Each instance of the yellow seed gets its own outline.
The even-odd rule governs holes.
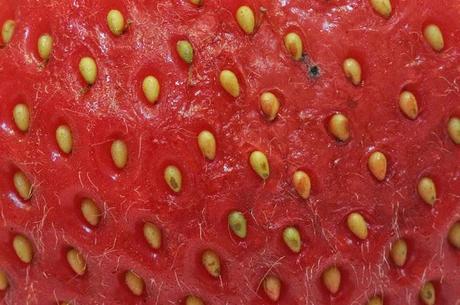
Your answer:
[[[207,130],[204,130],[199,133],[198,138],[198,145],[202,153],[206,158],[210,160],[214,160],[216,155],[216,141],[214,136],[211,132]]]
[[[294,187],[299,196],[300,196],[304,199],[308,199],[310,195],[311,189],[311,181],[309,175],[305,172],[301,170],[297,170],[293,175],[292,180]]]
[[[448,122],[448,126],[447,130],[450,137],[455,144],[460,144],[460,118],[456,117],[451,117]]]
[[[238,79],[236,75],[232,71],[228,70],[222,70],[220,74],[220,83],[224,90],[232,96],[237,98],[240,94],[240,87]]]
[[[392,245],[390,251],[390,255],[395,265],[402,267],[406,262],[408,249],[406,241],[403,239],[397,239]]]
[[[339,291],[341,283],[341,273],[339,269],[337,267],[333,266],[334,267],[330,267],[323,272],[322,277],[323,283],[324,285],[330,293],[335,294]]]
[[[424,28],[423,33],[424,37],[426,40],[434,50],[439,52],[440,51],[444,48],[444,41],[442,32],[438,26],[434,24],[429,24]]]
[[[129,271],[125,272],[125,283],[129,289],[132,293],[133,294],[137,296],[141,296],[143,293],[145,284],[143,279],[133,271]]]
[[[8,278],[6,272],[0,270],[0,291],[4,291],[8,288],[9,284]]]
[[[3,24],[1,33],[3,44],[4,45],[6,45],[11,42],[15,29],[15,21],[11,20],[6,20]]]
[[[56,130],[56,140],[59,147],[64,153],[68,154],[72,151],[73,141],[72,137],[72,133],[68,125],[60,125]]]
[[[356,59],[352,58],[347,58],[343,63],[343,70],[345,74],[346,77],[350,79],[351,82],[355,85],[359,85],[361,82],[362,73],[360,64],[359,63]]]
[[[101,212],[97,206],[94,202],[94,201],[88,198],[84,198],[81,203],[81,211],[83,216],[88,223],[93,226],[97,226],[99,224],[101,216]]]
[[[262,111],[265,115],[267,119],[271,121],[274,120],[278,113],[280,107],[280,103],[278,99],[273,93],[269,92],[264,92],[260,97],[260,104]]]
[[[449,230],[448,237],[448,239],[451,245],[458,249],[460,249],[460,221],[458,221],[452,225]]]
[[[275,276],[271,275],[267,275],[269,276],[266,276],[263,282],[263,288],[265,293],[270,300],[274,302],[278,301],[280,297],[281,291],[281,282],[279,278]]]
[[[26,132],[29,128],[30,115],[29,110],[27,105],[22,103],[16,105],[13,110],[13,118],[17,128],[23,132]]]
[[[192,45],[189,41],[185,40],[179,40],[176,44],[176,49],[181,59],[185,62],[189,64],[191,64],[193,60],[194,54],[193,46]]]
[[[19,171],[14,174],[13,178],[13,182],[16,190],[19,195],[22,199],[27,201],[31,198],[32,194],[32,186],[29,179],[27,177],[23,172]]]
[[[349,122],[347,117],[340,113],[338,113],[333,115],[329,121],[329,132],[337,138],[337,140],[344,141],[348,140],[350,136],[349,126]]]
[[[147,221],[144,225],[143,229],[144,237],[150,246],[154,249],[158,249],[161,247],[162,239],[162,234],[160,230],[155,224],[148,222]]]
[[[96,63],[94,59],[90,57],[84,57],[80,59],[79,66],[80,73],[83,78],[88,85],[92,85],[95,83],[97,75],[97,68]]]
[[[247,34],[251,34],[254,32],[255,22],[255,18],[253,10],[249,7],[245,5],[240,7],[239,7],[236,13],[236,19],[239,25],[243,31]]]
[[[247,221],[243,213],[242,213],[238,211],[233,211],[229,213],[228,218],[228,224],[230,228],[234,234],[241,238],[245,238],[247,235]]]
[[[301,249],[301,237],[299,231],[294,227],[288,227],[284,229],[283,234],[283,239],[285,243],[290,250],[295,253],[299,253]]]
[[[197,6],[199,6],[203,5],[203,2],[205,1],[201,0],[189,0],[191,4],[193,4]]]
[[[349,229],[354,235],[360,239],[365,240],[368,236],[368,231],[367,224],[364,218],[360,213],[355,212],[348,214],[347,220],[347,224]]]
[[[125,22],[123,14],[122,14],[119,10],[113,9],[108,12],[107,17],[107,23],[110,30],[114,35],[119,36],[124,33],[125,27]]]
[[[21,235],[16,235],[14,238],[13,243],[13,247],[15,251],[16,254],[21,261],[27,264],[28,264],[32,261],[34,254],[33,247],[30,241],[25,236]]]
[[[86,262],[83,256],[75,249],[70,249],[67,253],[66,258],[67,256],[67,261],[69,265],[76,274],[81,276],[85,274],[86,270]]]
[[[202,254],[202,263],[204,267],[209,274],[214,277],[219,277],[221,273],[221,268],[220,259],[219,257],[214,251],[210,250],[205,250]]]
[[[404,114],[407,117],[413,120],[418,116],[418,105],[417,101],[415,97],[411,92],[407,91],[403,91],[400,95],[399,104],[401,110]]]
[[[145,77],[143,81],[142,88],[145,96],[148,101],[153,104],[158,100],[160,92],[160,85],[158,79],[155,77],[150,75],[150,76]]]
[[[390,0],[370,0],[370,2],[373,8],[377,13],[383,17],[388,18],[390,17],[392,10],[392,6]]]
[[[188,295],[185,302],[185,305],[204,305],[204,303],[201,298],[198,297],[193,295]]]
[[[177,193],[180,192],[182,184],[182,175],[179,169],[175,166],[170,165],[165,168],[164,173],[164,178],[166,182],[171,189],[173,191]]]
[[[375,297],[371,297],[368,302],[367,305],[383,305],[383,301],[381,297],[377,296],[373,296]]]
[[[300,37],[297,33],[291,32],[284,36],[284,44],[290,55],[292,56],[294,60],[299,60],[302,58],[303,52],[303,45],[302,41]]]
[[[128,149],[126,143],[122,140],[116,140],[112,142],[111,149],[111,154],[114,165],[118,168],[121,169],[125,167],[127,163],[128,159]]]
[[[429,282],[426,282],[422,287],[420,290],[419,296],[422,302],[426,305],[434,305],[436,301],[436,294],[435,289],[433,283]]]
[[[385,179],[386,174],[387,170],[387,161],[386,157],[382,152],[376,151],[371,154],[368,160],[368,167],[371,172],[377,180],[381,181]]]
[[[435,203],[436,199],[436,188],[434,182],[431,178],[425,177],[419,181],[418,186],[418,193],[424,202],[432,206]]]
[[[269,178],[270,170],[268,160],[265,154],[259,151],[253,151],[250,155],[250,164],[252,168],[261,178],[265,180]]]
[[[50,56],[52,50],[53,42],[53,38],[48,34],[42,34],[39,38],[37,44],[38,53],[41,59],[46,60],[48,60]]]

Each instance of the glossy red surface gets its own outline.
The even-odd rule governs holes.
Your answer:
[[[11,18],[18,23],[11,43],[0,50],[0,268],[7,272],[12,284],[1,296],[4,304],[53,304],[58,300],[74,300],[76,304],[180,304],[187,294],[201,295],[206,304],[269,304],[260,285],[265,274],[277,274],[283,283],[279,304],[365,304],[373,294],[384,295],[384,304],[418,304],[419,287],[427,280],[435,282],[437,304],[454,305],[460,301],[460,253],[446,242],[448,227],[460,217],[460,149],[449,138],[445,127],[450,116],[460,113],[460,5],[459,1],[393,0],[393,15],[387,20],[376,14],[366,0],[307,1],[295,0],[263,1],[207,0],[201,9],[181,0],[154,1],[90,0],[56,1],[0,1],[0,24]],[[346,143],[337,143],[326,130],[327,117],[340,110],[350,119],[351,139]],[[91,196],[106,213],[97,228],[87,227],[79,212],[79,198]],[[30,267],[20,262],[11,248],[12,235],[18,232],[25,234],[34,244],[36,254]],[[232,17],[240,4],[248,4],[256,11],[257,29],[253,36],[244,35]],[[267,89],[275,93],[282,103],[277,120],[267,123],[258,105],[259,94]],[[204,128],[214,131],[217,141],[217,157],[212,163],[201,157],[195,136]],[[346,216],[354,210],[363,213],[369,224],[369,239],[359,242],[346,228]],[[368,154],[377,149],[385,153],[389,161],[387,178],[378,183],[367,169]],[[405,87],[415,92],[421,113],[415,121],[405,118],[398,108],[398,96]],[[255,148],[268,154],[272,174],[265,183],[249,168],[248,156]],[[108,30],[105,19],[109,8],[119,8],[132,23],[122,37],[114,37]],[[222,279],[211,278],[200,264],[200,253],[210,247],[222,256]],[[78,70],[79,58],[87,55],[94,57],[99,68],[96,83],[87,92]],[[389,244],[399,236],[408,240],[409,248],[408,263],[402,268],[395,267],[388,258]],[[433,51],[422,37],[422,27],[431,21],[441,26],[446,46],[440,54]],[[432,209],[416,194],[417,180],[427,174],[435,180],[439,198]],[[235,208],[243,211],[248,219],[248,237],[238,240],[227,227],[227,213]],[[294,62],[283,47],[283,36],[292,30],[303,38],[306,61]],[[217,77],[223,68],[232,69],[239,77],[242,95],[235,100],[221,89]],[[342,285],[338,294],[332,297],[321,284],[321,272],[334,263],[342,270]],[[64,122],[72,128],[75,147],[69,156],[61,154],[54,140],[54,128]],[[16,169],[22,169],[34,183],[32,200],[23,203],[14,190],[12,177]],[[312,194],[306,201],[297,197],[290,179],[296,169],[305,169],[312,178]],[[126,140],[129,152],[128,166],[122,170],[115,169],[110,158],[110,142],[118,137]],[[158,224],[165,239],[160,251],[152,251],[142,237],[142,223],[147,220]],[[86,258],[88,271],[83,277],[75,277],[65,260],[65,250],[70,246],[78,248]],[[345,78],[340,64],[348,56],[356,57],[363,67],[363,83],[356,88]],[[146,291],[142,297],[133,297],[123,284],[122,273],[131,268],[146,280]],[[12,122],[12,109],[17,102],[24,102],[31,108],[31,124],[28,133],[21,133]],[[301,254],[292,254],[282,242],[281,232],[287,224],[298,227],[303,239]],[[153,73],[161,83],[160,99],[154,106],[147,103],[141,91],[142,78]],[[171,163],[181,168],[184,187],[179,195],[171,193],[163,179],[163,169]],[[35,47],[38,36],[48,31],[55,40],[51,61],[42,66]],[[195,48],[194,62],[189,68],[174,51],[177,39],[188,38]],[[315,64],[320,74],[313,78],[308,71]]]

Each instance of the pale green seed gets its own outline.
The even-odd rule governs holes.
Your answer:
[[[119,10],[113,9],[108,12],[107,17],[107,23],[110,30],[114,35],[119,36],[124,33],[125,27],[125,22],[123,14],[122,14]]]
[[[176,45],[176,49],[181,59],[185,62],[189,64],[191,64],[193,60],[194,52],[192,44],[189,41],[185,40],[179,40]]]
[[[37,43],[37,47],[40,58],[44,60],[48,60],[50,57],[52,51],[53,43],[53,38],[48,34],[42,34],[39,38]]]
[[[157,101],[160,93],[160,85],[158,79],[155,77],[150,75],[146,77],[145,77],[143,81],[142,88],[145,96],[148,101],[153,104]]]
[[[95,83],[97,75],[97,67],[96,63],[94,59],[90,57],[82,57],[79,63],[79,69],[82,76],[85,81],[88,85],[92,85]]]
[[[261,178],[265,180],[269,178],[270,170],[268,160],[265,154],[259,151],[253,151],[250,155],[250,164],[252,168]]]
[[[234,234],[241,238],[246,238],[247,234],[247,222],[246,218],[243,213],[242,213],[238,211],[233,211],[229,213],[228,218],[228,224],[230,228]]]
[[[3,45],[6,45],[11,42],[15,29],[15,25],[16,25],[15,21],[11,20],[6,20],[3,24],[1,34],[3,42]]]
[[[293,227],[288,227],[284,229],[283,234],[283,239],[285,243],[290,250],[295,253],[299,253],[301,249],[301,238],[300,233],[297,228]]]
[[[182,184],[182,175],[180,171],[176,166],[170,165],[165,168],[164,173],[164,178],[167,184],[170,188],[173,191],[177,193],[180,192]]]

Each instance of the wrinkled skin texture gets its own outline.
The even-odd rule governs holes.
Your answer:
[[[0,23],[9,18],[18,22],[12,42],[0,51],[0,267],[10,275],[10,289],[0,295],[4,304],[52,304],[59,300],[74,300],[76,304],[180,304],[187,294],[200,295],[207,304],[270,304],[260,285],[265,273],[277,274],[283,284],[279,304],[363,304],[374,294],[384,294],[385,304],[417,304],[419,287],[427,280],[435,282],[437,304],[456,305],[460,283],[460,254],[446,242],[448,227],[460,217],[460,148],[449,139],[446,129],[447,119],[454,114],[460,115],[460,5],[459,1],[393,0],[393,15],[387,20],[374,13],[367,0],[207,1],[201,9],[180,0],[138,0],[0,1]],[[351,141],[338,144],[325,128],[328,117],[339,110],[350,119]],[[98,228],[88,228],[79,212],[79,199],[90,195],[106,212]],[[30,267],[21,263],[11,248],[13,232],[27,235],[35,246],[35,257]],[[257,28],[253,36],[244,35],[233,18],[234,13],[240,4],[249,4],[256,12]],[[386,181],[378,183],[367,169],[368,154],[376,148],[386,154],[389,166]],[[281,101],[279,117],[272,122],[265,121],[258,105],[259,94],[271,89]],[[439,199],[432,209],[417,196],[416,185],[421,175],[430,175],[437,184]],[[413,121],[406,119],[397,106],[401,89],[411,89],[419,100],[420,116]],[[444,32],[445,50],[435,53],[422,38],[422,27],[426,22],[436,22]],[[346,216],[353,211],[361,212],[369,224],[369,239],[360,242],[346,229]],[[336,296],[332,298],[321,284],[321,272],[333,263],[342,270],[342,287]],[[202,129],[212,130],[217,140],[217,158],[210,163],[201,155],[195,138]],[[283,36],[292,29],[303,38],[306,61],[294,62],[283,47]],[[85,85],[78,72],[78,60],[87,54],[95,58],[99,71],[95,85],[84,92]],[[248,156],[255,149],[265,152],[271,164],[271,177],[264,183],[249,167]],[[31,201],[23,202],[14,191],[12,177],[17,167],[24,171],[35,185]],[[248,237],[243,241],[233,236],[227,226],[228,211],[240,209],[248,218]],[[125,34],[115,38],[108,30],[105,17],[110,8],[118,8],[131,23]],[[222,280],[211,278],[200,264],[200,255],[208,247],[221,255]],[[399,237],[406,238],[409,248],[408,260],[404,268],[396,268],[387,257],[391,242]],[[344,76],[340,65],[347,56],[354,56],[363,66],[363,84],[355,88]],[[308,172],[312,179],[312,193],[308,200],[299,199],[291,183],[292,173],[299,168]],[[218,84],[219,72],[228,67],[239,76],[242,95],[234,100]],[[117,171],[110,159],[110,142],[119,137],[127,141],[129,156],[127,167]],[[54,139],[55,128],[63,122],[71,127],[74,138],[73,152],[67,156],[60,153]],[[31,126],[24,135],[12,124],[11,111],[17,102],[26,102],[31,110]],[[155,222],[164,233],[161,250],[153,252],[142,237],[143,221]],[[69,246],[79,249],[87,261],[87,273],[81,278],[74,276],[64,257]],[[160,80],[161,92],[157,105],[148,104],[141,91],[142,78],[151,73]],[[282,229],[290,224],[298,227],[304,240],[300,254],[294,254],[282,243]],[[132,296],[123,284],[123,273],[130,268],[145,279],[146,291],[142,297]],[[183,183],[180,195],[173,194],[163,180],[163,169],[171,163],[182,169]],[[55,42],[50,61],[41,66],[35,44],[42,32],[50,32]],[[175,52],[175,41],[186,38],[195,46],[195,61],[189,68]],[[316,63],[320,75],[311,78],[307,69]]]

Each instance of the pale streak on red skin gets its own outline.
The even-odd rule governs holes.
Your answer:
[[[458,10],[448,1],[405,1],[387,21],[376,14],[362,1],[348,1],[352,11],[336,9],[337,2],[289,2],[283,8],[279,1],[261,1],[266,13],[256,11],[259,24],[250,39],[240,31],[234,19],[235,1],[207,2],[201,8],[164,1],[161,6],[146,0],[144,6],[131,2],[129,7],[120,1],[118,9],[132,22],[121,38],[109,35],[105,19],[113,1],[101,0],[94,7],[51,4],[32,8],[19,1],[0,0],[0,22],[7,18],[17,18],[16,34],[9,46],[0,51],[0,66],[8,73],[0,73],[0,171],[5,178],[19,166],[36,182],[32,200],[15,206],[10,184],[0,182],[1,208],[0,246],[7,248],[10,230],[32,236],[43,270],[31,268],[27,283],[24,269],[9,251],[0,252],[0,263],[23,290],[10,290],[6,298],[25,305],[27,299],[43,304],[69,296],[84,304],[101,303],[111,298],[130,304],[135,301],[112,271],[135,269],[146,281],[147,298],[161,302],[182,300],[190,292],[213,304],[239,303],[242,296],[257,305],[263,302],[253,292],[268,270],[276,271],[287,289],[281,298],[288,304],[304,303],[306,297],[319,303],[329,299],[319,287],[320,271],[332,264],[340,264],[343,277],[340,303],[365,302],[366,290],[374,294],[381,288],[375,278],[395,284],[380,293],[392,300],[416,302],[422,276],[434,281],[441,279],[450,287],[459,287],[460,282],[448,268],[456,263],[454,250],[446,241],[447,229],[459,212],[456,198],[460,183],[455,177],[459,151],[445,131],[448,118],[459,113],[456,82],[460,37],[453,34],[459,26]],[[388,266],[388,246],[396,233],[421,246],[413,250],[423,259],[409,261],[404,270],[412,277],[403,277]],[[69,244],[88,253],[88,277],[68,284],[73,274],[65,268],[60,249]],[[308,59],[319,67],[319,76],[310,79],[306,63],[293,61],[283,45],[283,36],[290,31],[301,32]],[[107,210],[98,228],[84,228],[74,199],[77,194],[92,198]],[[220,225],[231,209],[242,210],[248,217],[247,251],[240,242],[232,242],[227,227]],[[221,253],[225,266],[221,282],[203,277],[197,256],[206,247]],[[352,125],[352,139],[346,143],[336,143],[325,130],[325,119],[336,112],[346,113]],[[385,151],[392,165],[384,183],[375,182],[366,170],[366,153],[375,149]],[[440,190],[435,214],[418,199],[415,189],[417,179],[426,174],[434,177]],[[273,239],[286,224],[299,226],[307,251],[304,256],[291,255],[280,240]],[[129,174],[123,175],[113,169],[108,151],[112,140],[126,137],[130,151]],[[307,168],[315,187],[308,203],[294,195],[287,174],[298,168]],[[163,225],[166,247],[153,255],[136,224],[147,220]],[[362,210],[371,227],[368,243],[351,239],[344,220],[352,210]],[[60,156],[53,141],[52,130],[65,121],[75,133],[75,147],[71,157]],[[219,155],[212,163],[204,160],[195,144],[197,132],[210,128],[219,140]],[[273,91],[284,102],[275,122],[267,122],[260,114],[257,102],[261,92]],[[442,53],[434,52],[422,38],[422,24],[434,18],[442,29],[447,43]],[[21,136],[11,125],[11,106],[26,101],[33,111],[29,133]],[[272,173],[264,184],[248,167],[247,156],[254,148],[268,153]],[[420,115],[414,122],[403,117],[398,108],[398,96],[405,87],[414,91],[420,102]],[[161,176],[165,165],[176,164],[185,171],[181,195],[172,197]],[[98,61],[98,80],[88,90],[78,75],[78,58],[90,55]],[[225,94],[216,80],[221,69],[230,69],[238,74],[242,94],[237,100]],[[344,77],[340,64],[350,55],[361,62],[364,82],[356,88]],[[140,84],[146,75],[155,75],[161,83],[160,99],[152,106],[143,98]],[[50,59],[44,66],[35,53],[37,37],[49,31],[56,42]],[[197,52],[191,67],[180,61],[173,49],[178,39],[189,38]],[[451,301],[454,292],[445,288],[438,297]],[[46,272],[47,281],[32,281]],[[358,256],[365,264],[350,263]],[[255,2],[248,0],[246,4],[257,9]],[[301,11],[309,12],[308,18],[300,17]],[[311,270],[308,282],[305,278],[305,270]],[[420,239],[422,231],[432,234]]]

